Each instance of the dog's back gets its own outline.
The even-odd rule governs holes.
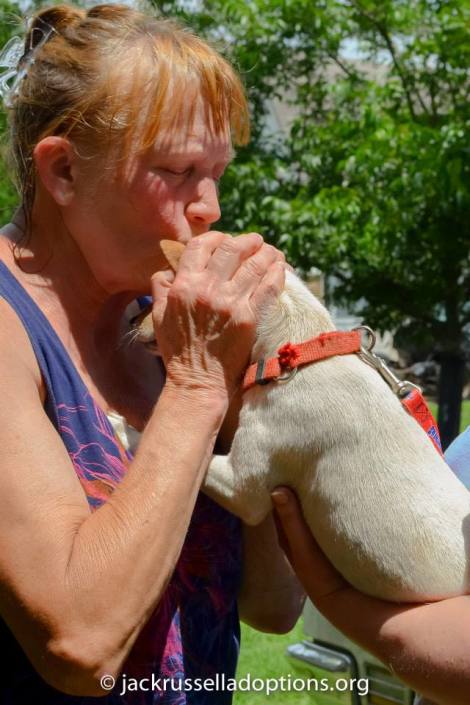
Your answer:
[[[348,581],[363,591],[387,599],[406,601],[433,600],[470,591],[469,561],[470,557],[470,495],[437,452],[419,424],[409,415],[378,373],[353,354],[305,366],[287,383],[255,387],[246,392],[238,430],[231,450],[231,462],[247,497],[252,496],[261,512],[269,505],[269,490],[280,484],[290,485],[297,491],[307,520],[319,544]],[[334,328],[327,311],[295,276],[288,272],[285,290],[278,304],[267,310],[258,330],[253,359],[274,355],[279,347],[288,341],[298,342]]]

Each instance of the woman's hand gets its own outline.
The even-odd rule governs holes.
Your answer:
[[[303,517],[301,508],[297,498],[293,491],[286,487],[277,487],[271,495],[275,510],[274,514],[280,543],[286,554],[295,572],[311,600],[315,603],[322,599],[350,586],[333,566],[319,547]]]
[[[228,403],[234,392],[248,363],[255,337],[257,320],[262,309],[278,297],[284,286],[284,256],[272,246],[264,244],[261,236],[254,233],[233,237],[213,231],[191,239],[182,255],[177,273],[159,272],[152,277],[155,335],[167,370],[167,385],[177,387],[179,391],[200,390],[222,398]]]
[[[390,655],[390,647],[394,651],[395,637],[388,631],[387,626],[396,616],[406,612],[414,606],[401,605],[380,600],[364,594],[352,587],[332,565],[315,540],[303,516],[300,504],[294,492],[286,487],[278,487],[271,494],[275,510],[274,514],[280,543],[308,596],[323,615],[345,634],[381,659],[386,660]]]
[[[350,638],[384,662],[402,680],[415,690],[439,705],[467,705],[470,688],[470,633],[468,627],[470,620],[470,596],[466,595],[433,603],[415,604],[391,603],[363,594],[348,584],[329,562],[315,541],[303,517],[299,503],[294,493],[286,487],[277,487],[272,494],[279,539],[297,575],[312,601],[325,617]]]

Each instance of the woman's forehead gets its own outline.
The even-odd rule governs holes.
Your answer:
[[[175,153],[189,151],[194,153],[225,149],[230,157],[229,152],[232,148],[231,129],[228,119],[217,131],[214,127],[211,113],[207,108],[201,95],[195,95],[192,102],[188,100],[182,116],[183,120],[176,126],[169,124],[162,126],[155,140],[156,147],[161,151],[170,150]]]
[[[231,161],[234,156],[234,152],[229,129],[221,134],[216,134],[205,125],[198,130],[194,124],[190,130],[182,130],[167,132],[158,136],[153,146],[152,151],[162,156],[201,159],[209,155],[217,158],[221,161]]]

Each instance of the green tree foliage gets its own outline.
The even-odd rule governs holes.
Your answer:
[[[469,130],[470,0],[153,0],[163,14],[182,18],[190,27],[216,42],[240,70],[249,93],[253,120],[253,138],[248,148],[242,149],[222,185],[223,227],[230,231],[258,230],[284,250],[292,263],[306,271],[313,265],[336,277],[335,300],[355,307],[367,322],[380,329],[393,329],[405,340],[433,347],[443,358],[439,418],[448,440],[458,429],[457,408],[463,381],[464,330],[470,325],[470,155]],[[297,116],[288,135],[267,133],[269,99],[291,100]],[[16,31],[17,6],[7,0],[0,0],[0,42]],[[8,215],[17,200],[2,162],[0,166],[0,210]],[[5,117],[0,115],[0,135],[5,133]]]
[[[470,325],[470,108],[468,100],[470,57],[470,5],[468,0],[208,0],[164,0],[156,3],[163,14],[180,17],[191,27],[215,41],[240,70],[248,90],[254,121],[254,138],[249,148],[242,150],[222,185],[223,226],[232,231],[255,229],[284,250],[292,263],[306,271],[313,265],[336,277],[335,300],[354,308],[375,328],[395,330],[400,338],[432,348],[442,357],[440,420],[446,443],[457,432],[464,364],[465,327]],[[286,137],[266,135],[267,98],[290,99],[298,115]]]
[[[18,202],[18,197],[12,182],[10,171],[7,165],[8,137],[5,111],[0,108],[0,212],[3,222],[8,221]],[[9,38],[18,32],[20,25],[21,12],[19,6],[6,0],[0,0],[0,47],[3,47]],[[5,70],[0,67],[0,71]]]

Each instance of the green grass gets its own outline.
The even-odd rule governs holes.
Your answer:
[[[470,425],[470,399],[462,402],[461,419],[460,430],[462,431]],[[435,402],[429,402],[429,407],[437,421],[437,416],[438,408]]]
[[[462,405],[462,422],[460,426],[460,427],[462,431],[469,426],[470,426],[470,401],[465,401]]]
[[[251,679],[258,678],[273,678],[278,679],[282,676],[302,677],[301,673],[296,671],[285,655],[286,647],[302,640],[306,637],[303,632],[303,619],[300,619],[292,631],[284,635],[273,635],[262,633],[242,624],[241,650],[237,674],[238,679],[251,675]],[[283,705],[287,702],[297,705],[315,705],[315,699],[314,694],[306,692],[285,692],[279,691],[270,693],[268,697],[264,692],[236,692],[234,699],[234,705],[264,705],[268,700],[271,705]]]
[[[468,400],[463,402],[462,407],[461,430],[462,431],[468,426],[470,425],[470,400]]]

